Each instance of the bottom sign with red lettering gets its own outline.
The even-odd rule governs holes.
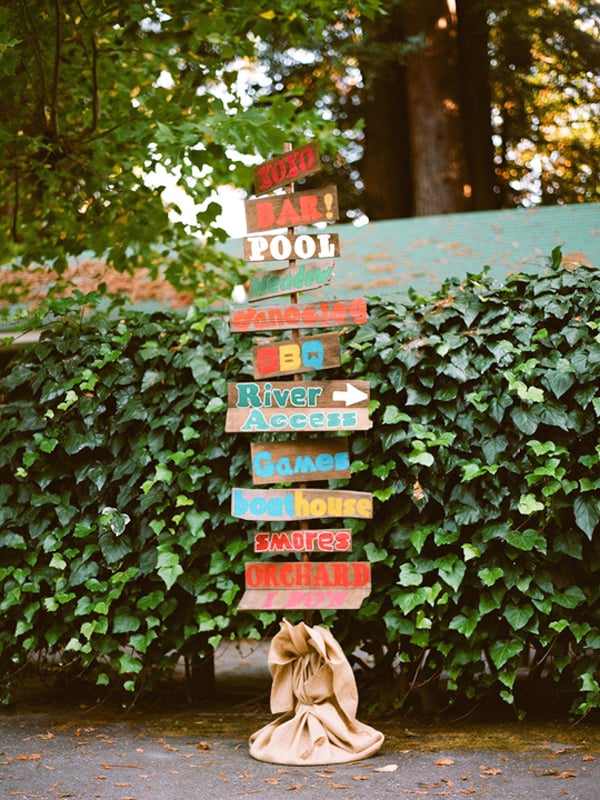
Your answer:
[[[297,561],[295,562],[251,562],[246,564],[245,571],[246,590],[239,605],[240,610],[333,608],[331,609],[357,608],[370,593],[371,587],[371,571],[369,562],[317,562]]]

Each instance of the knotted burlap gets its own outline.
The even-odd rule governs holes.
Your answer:
[[[273,681],[271,691],[271,712],[284,714],[250,736],[250,755],[258,760],[287,765],[310,765],[344,763],[369,757],[379,750],[383,742],[383,734],[357,720],[358,695],[354,673],[340,646],[328,629],[321,626],[308,627],[304,622],[294,625],[284,618],[280,625],[280,631],[272,640],[268,658],[268,662]]]

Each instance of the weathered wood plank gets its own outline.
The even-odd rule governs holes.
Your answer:
[[[281,441],[266,443],[251,443],[251,461],[253,484],[258,485],[286,482],[300,482],[350,478],[350,463],[347,443],[344,438],[331,438],[302,441]]]
[[[254,553],[321,552],[350,552],[352,548],[352,530],[347,528],[339,529],[309,529],[294,529],[279,531],[254,531]]]
[[[321,170],[321,164],[317,141],[312,141],[306,145],[270,159],[255,167],[254,172],[254,188],[256,194],[262,194],[287,185],[317,172]]]
[[[244,307],[231,311],[229,317],[230,331],[240,333],[270,331],[291,329],[341,327],[349,325],[360,325],[366,322],[368,317],[366,302],[363,298],[353,298],[347,300],[325,301],[312,304],[293,304],[285,306]]]
[[[304,233],[296,235],[283,234],[267,235],[254,235],[244,238],[244,260],[251,262],[279,261],[334,258],[340,256],[339,241],[339,234],[323,232],[315,234]]]
[[[287,340],[273,341],[265,345],[259,345],[253,348],[253,355],[254,377],[258,379],[295,374],[300,374],[311,371],[338,367],[341,362],[340,332],[329,332],[314,336]]]
[[[370,382],[363,380],[344,381],[261,381],[229,382],[227,386],[228,407],[245,409],[254,408],[291,408],[295,410],[302,408],[367,408],[370,400]]]
[[[315,410],[302,411],[297,409],[228,408],[226,415],[225,431],[229,433],[239,432],[244,433],[250,433],[269,432],[273,433],[311,431],[325,432],[367,430],[372,427],[368,408],[341,409],[337,408],[322,408]]]
[[[298,192],[290,194],[282,194],[247,200],[244,203],[248,233],[258,233],[269,230],[281,228],[289,228],[301,225],[308,225],[320,222],[336,222],[339,218],[338,198],[335,184],[321,189]]]
[[[373,514],[373,497],[372,493],[341,490],[311,489],[277,489],[265,490],[238,488],[232,488],[231,511],[233,517],[257,521],[270,521],[331,518],[336,517],[370,519]]]
[[[351,610],[360,608],[364,599],[370,595],[370,588],[364,588],[350,589],[282,589],[276,590],[270,589],[262,590],[250,589],[245,591],[238,606],[238,610],[299,610],[326,609]]]

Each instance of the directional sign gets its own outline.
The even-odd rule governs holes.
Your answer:
[[[315,259],[327,259],[339,256],[339,234],[326,233],[290,235],[286,234],[266,235],[253,235],[244,239],[244,258],[251,262],[276,261]]]
[[[333,185],[323,189],[275,195],[245,201],[245,210],[248,233],[258,233],[273,229],[293,227],[299,225],[308,225],[320,222],[336,222],[339,218],[337,188]]]
[[[251,443],[252,478],[255,485],[286,482],[300,482],[347,478],[350,474],[350,463],[347,445],[345,438],[336,437],[316,440],[261,443]]]
[[[360,380],[346,381],[265,381],[228,383],[228,405],[233,408],[247,409],[252,408],[331,408],[337,405],[344,408],[355,407],[368,408],[370,396],[370,385],[368,381]]]
[[[240,610],[261,609],[357,608],[370,593],[371,587],[371,571],[369,562],[250,562],[245,565],[245,580],[246,590],[239,606]]]
[[[264,490],[233,488],[232,493],[231,512],[233,517],[258,521],[278,521],[333,517],[371,519],[373,512],[373,497],[371,493],[340,490],[310,489],[284,489]]]
[[[321,266],[317,263],[309,263],[286,269],[261,272],[251,276],[248,294],[248,301],[252,302],[276,296],[312,290],[327,285],[332,279],[335,263],[332,259]]]
[[[261,194],[292,183],[317,172],[321,169],[321,164],[318,149],[318,142],[314,141],[300,148],[288,152],[264,162],[257,166],[254,171],[254,186],[256,194]]]
[[[315,336],[287,340],[273,341],[266,345],[259,345],[253,349],[254,377],[258,379],[293,374],[299,374],[314,370],[318,370],[340,366],[341,360],[340,333],[336,332],[328,332]]]
[[[342,327],[348,325],[360,325],[368,320],[366,301],[362,298],[353,298],[349,300],[325,301],[313,304],[294,304],[282,307],[274,306],[240,308],[231,312],[229,317],[230,331],[240,333],[307,328]]]
[[[352,529],[305,529],[274,531],[254,531],[254,553],[317,552],[350,552],[352,548]]]

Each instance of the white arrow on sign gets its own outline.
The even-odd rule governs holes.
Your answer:
[[[334,401],[340,401],[344,402],[346,406],[352,405],[368,398],[368,394],[349,383],[346,383],[346,391],[334,391],[332,397]]]

